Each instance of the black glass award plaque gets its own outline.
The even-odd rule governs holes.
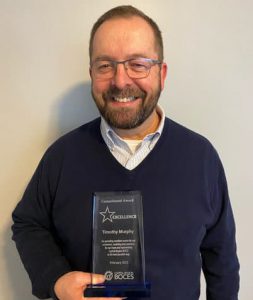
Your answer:
[[[97,274],[103,274],[106,281],[102,284],[90,284],[85,291],[85,297],[150,297],[150,285],[145,280],[144,234],[143,229],[143,220],[142,199],[140,191],[129,191],[125,192],[98,192],[94,193],[93,204],[93,226],[92,273]]]

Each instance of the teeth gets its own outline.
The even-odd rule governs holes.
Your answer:
[[[130,102],[136,99],[134,96],[132,96],[130,97],[122,98],[118,97],[114,97],[114,99],[115,101],[125,103],[126,102]]]

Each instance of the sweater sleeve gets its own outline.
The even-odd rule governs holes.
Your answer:
[[[51,297],[55,297],[53,291],[53,286],[56,280],[62,275],[72,270],[66,258],[62,254],[55,237],[52,219],[52,209],[56,183],[58,174],[53,169],[48,162],[45,155],[34,174],[21,200],[18,204],[13,213],[13,219],[14,223],[12,227],[14,240],[24,266],[28,273],[32,283],[32,293],[39,298],[43,299]]]
[[[216,153],[215,163],[212,166],[213,171],[211,173],[215,174],[210,185],[211,187],[211,205],[214,217],[214,222],[207,228],[207,232],[201,246],[202,266],[203,271],[206,281],[206,288],[207,300],[238,300],[239,280],[239,264],[236,252],[235,229],[235,224],[232,210],[229,198],[225,173],[219,158]]]

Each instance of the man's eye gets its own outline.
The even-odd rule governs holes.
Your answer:
[[[97,67],[98,70],[101,71],[106,71],[111,69],[112,68],[111,64],[107,63],[101,63],[103,64],[99,64]]]
[[[129,66],[134,69],[137,70],[142,70],[146,69],[147,66],[142,62],[134,61],[133,61],[129,63]]]

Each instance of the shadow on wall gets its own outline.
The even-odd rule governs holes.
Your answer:
[[[49,135],[51,134],[52,128],[56,128],[57,132],[53,132],[55,136],[49,138],[54,138],[60,136],[79,126],[92,120],[97,117],[99,114],[91,95],[91,91],[90,82],[85,82],[78,84],[63,94],[55,104],[52,109],[50,118],[49,127]]]
[[[90,121],[99,115],[96,107],[90,93],[90,82],[85,82],[76,85],[57,99],[53,105],[49,114],[49,122],[48,135],[50,140],[49,143],[53,141],[62,135],[81,125]],[[12,232],[11,231],[11,221],[4,234],[4,259],[6,267],[7,286],[11,289],[6,293],[11,296],[7,299],[10,300],[19,299],[24,300],[33,300],[38,299],[31,295],[31,285],[28,277],[24,269],[16,251],[14,242],[11,241]]]

